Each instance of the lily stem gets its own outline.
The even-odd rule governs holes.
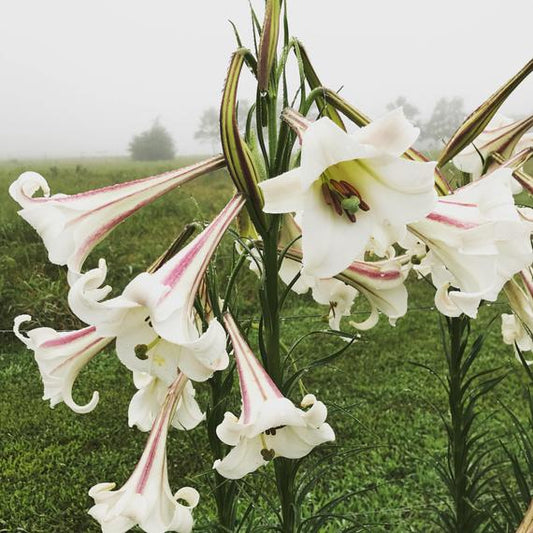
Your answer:
[[[264,358],[264,363],[268,373],[283,393],[283,371],[280,353],[280,319],[278,273],[278,237],[280,216],[272,216],[270,229],[264,236],[263,264],[264,268],[263,292],[262,297],[263,334],[265,351]],[[274,461],[278,494],[281,506],[281,515],[282,519],[281,528],[282,533],[295,533],[298,520],[298,508],[295,504],[295,486],[294,482],[295,466],[294,460],[278,457]]]

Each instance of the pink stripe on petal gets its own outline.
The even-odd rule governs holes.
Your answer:
[[[282,394],[266,371],[257,359],[240,333],[231,314],[227,313],[224,316],[224,322],[227,328],[233,346],[239,377],[239,381],[243,403],[243,423],[249,423],[252,415],[251,408],[250,392],[248,388],[248,384],[253,385],[265,401],[270,398],[283,398]],[[251,374],[250,378],[247,374]]]
[[[433,212],[426,216],[426,218],[433,221],[451,226],[462,229],[470,229],[480,226],[477,223],[464,221],[443,215]]]
[[[383,271],[378,267],[361,262],[353,262],[347,269],[347,270],[366,277],[373,279],[390,280],[394,280],[400,278],[402,274],[400,270],[387,270]]]
[[[86,345],[75,353],[67,358],[51,371],[50,374],[52,374],[63,367],[68,365],[73,360],[87,352],[92,348],[101,342],[105,338],[99,338]],[[101,351],[108,343],[101,347],[99,351]],[[91,357],[92,358],[99,352],[95,352]],[[111,342],[112,338],[108,341]]]
[[[166,440],[170,418],[174,412],[175,407],[182,393],[188,377],[181,373],[169,388],[164,403],[151,431],[147,446],[148,452],[145,458],[146,448],[132,476],[138,468],[142,465],[142,471],[136,486],[136,493],[142,493],[150,476],[151,470],[158,452],[158,447],[162,438]]]
[[[95,326],[89,326],[89,327],[70,333],[61,336],[57,338],[46,341],[39,346],[39,348],[48,348],[66,345],[95,332],[96,328]],[[97,339],[102,341],[102,338]]]
[[[77,199],[81,199],[98,195],[102,193],[124,189],[142,183],[155,181],[159,180],[163,183],[195,171],[205,170],[206,167],[213,170],[225,167],[225,159],[221,156],[216,156],[208,160],[201,162],[176,170],[168,171],[164,173],[135,180],[112,185],[84,192],[57,198],[34,198],[34,200],[48,201],[52,200],[61,203],[68,202]],[[193,175],[191,179],[195,176]]]
[[[445,199],[440,199],[439,197],[438,202],[441,203],[455,205],[463,207],[471,207],[475,208],[479,206],[478,205],[474,203],[469,203],[456,201]]]
[[[189,297],[188,306],[191,308],[202,277],[212,256],[222,237],[232,221],[244,205],[245,199],[240,195],[236,195],[226,206],[204,231],[193,240],[182,252],[175,257],[176,265],[166,276],[162,281],[163,284],[173,288],[176,285],[198,255],[204,250],[205,254],[197,270],[195,278],[189,290]],[[171,292],[167,292],[160,299],[158,303],[160,303],[170,296]],[[205,246],[209,239],[212,239],[209,248],[205,250]]]

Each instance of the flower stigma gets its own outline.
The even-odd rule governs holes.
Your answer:
[[[148,359],[148,352],[156,346],[161,340],[161,336],[157,336],[148,344],[137,344],[134,349],[135,354],[137,358],[142,359]]]
[[[265,461],[269,461],[273,460],[275,456],[275,452],[273,449],[269,449],[266,442],[265,437],[263,433],[261,433],[260,436],[261,442],[263,446],[263,447],[260,452],[262,457]],[[266,429],[265,434],[269,434],[267,432],[271,431],[272,430],[267,430]]]
[[[367,203],[363,200],[359,191],[350,183],[344,179],[338,180],[331,177],[332,167],[330,167],[321,174],[321,187],[323,196],[326,204],[332,207],[339,216],[345,215],[351,223],[356,223],[356,213],[360,211],[368,211],[370,208]],[[338,165],[332,165],[339,170]]]

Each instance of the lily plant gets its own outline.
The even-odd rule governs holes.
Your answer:
[[[221,531],[253,530],[255,500],[241,506],[249,487],[271,477],[275,483],[274,495],[257,490],[258,502],[264,495],[278,522],[260,525],[286,533],[309,531],[314,520],[337,520],[333,509],[348,497],[336,497],[314,516],[307,516],[302,477],[310,457],[336,455],[335,419],[326,422],[331,390],[320,391],[321,402],[305,387],[306,373],[348,352],[362,354],[358,341],[384,315],[393,326],[407,313],[411,269],[431,283],[438,312],[447,317],[451,347],[447,352],[451,422],[448,433],[451,451],[463,449],[469,427],[453,399],[464,397],[461,366],[469,317],[475,318],[483,301],[496,301],[503,289],[514,313],[503,317],[503,339],[525,351],[532,349],[531,211],[516,206],[512,182],[533,183],[524,166],[531,155],[530,119],[500,123],[494,118],[501,104],[533,69],[532,61],[465,120],[434,162],[413,147],[420,132],[398,108],[373,121],[321,81],[305,47],[290,35],[285,1],[266,0],[263,24],[253,11],[254,50],[245,48],[236,29],[238,47],[231,58],[220,103],[221,154],[177,170],[75,194],[51,194],[47,180],[36,172],[25,172],[10,186],[10,194],[21,206],[19,213],[40,234],[52,263],[66,267],[69,307],[82,324],[77,331],[61,332],[45,326],[22,331],[30,315],[20,315],[14,322],[14,333],[34,354],[44,385],[44,397],[53,405],[63,402],[78,414],[91,412],[98,404],[98,392],[83,406],[72,400],[73,383],[85,364],[98,365],[97,353],[109,350],[130,371],[136,391],[128,404],[127,423],[149,434],[143,454],[128,480],[117,490],[114,483],[99,483],[88,491],[95,504],[88,511],[106,533],[120,533],[136,526],[150,533],[191,532],[200,495],[188,486],[172,493],[167,471],[166,443],[171,427],[188,433],[196,448],[195,433],[205,429],[209,446],[205,471],[198,476],[187,463],[188,477],[209,479],[215,508],[202,516],[217,516],[208,526]],[[106,283],[107,263],[102,257],[95,268],[83,270],[88,255],[113,229],[143,207],[196,178],[221,169],[227,170],[211,180],[229,178],[235,190],[223,209],[192,239],[193,226],[147,271],[133,274],[115,294]],[[311,332],[345,340],[335,353],[319,354],[319,343],[303,365],[294,353],[303,338],[287,344],[282,313],[287,301],[307,293],[327,310],[327,319]],[[448,465],[455,473],[446,480],[455,514],[453,521],[444,512],[444,523],[460,522],[480,509],[465,494],[477,494],[465,473],[466,458],[453,453]],[[238,287],[247,261],[257,275],[253,317],[241,314]],[[254,77],[256,88],[244,131],[240,130],[237,93],[245,69]],[[472,178],[454,190],[443,168],[450,161]],[[297,61],[297,91],[290,93],[288,59]],[[233,240],[230,266],[218,253],[224,241]],[[367,317],[357,320],[362,306]]]

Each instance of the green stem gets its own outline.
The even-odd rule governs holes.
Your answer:
[[[468,469],[468,459],[466,451],[466,442],[468,438],[468,431],[465,425],[463,387],[463,378],[462,363],[465,346],[465,341],[468,334],[469,319],[464,317],[455,317],[448,321],[448,327],[450,338],[450,349],[448,355],[449,387],[449,404],[451,423],[450,448],[451,461],[450,470],[452,483],[451,488],[457,532],[467,532],[467,525],[470,519],[471,508],[467,501],[468,487],[467,473]]]
[[[237,505],[238,487],[235,481],[227,479],[222,476],[215,470],[213,470],[215,485],[213,490],[217,508],[217,514],[218,518],[217,525],[218,529],[223,532],[234,531],[237,525]],[[216,427],[222,422],[226,406],[226,401],[229,391],[225,390],[220,371],[215,373],[209,381],[211,392],[211,404],[208,410],[207,417],[207,427],[210,446],[213,458],[219,459],[225,456],[228,451],[223,449],[223,445],[216,433]]]
[[[279,308],[278,285],[278,254],[277,245],[280,216],[273,216],[271,227],[264,237],[263,265],[264,269],[263,306],[262,312],[264,324],[264,336],[266,352],[265,365],[268,373],[279,388],[281,388],[283,376],[281,365],[280,352],[280,325]]]
[[[265,350],[264,359],[265,366],[269,374],[278,387],[283,391],[283,371],[280,353],[280,326],[278,284],[278,236],[280,217],[274,216],[269,230],[264,236],[263,264],[264,272],[262,301],[263,333]],[[295,503],[295,485],[294,481],[295,467],[295,460],[278,457],[274,461],[278,494],[281,506],[281,514],[282,518],[281,531],[285,533],[295,533],[299,519],[297,515],[298,509]]]

